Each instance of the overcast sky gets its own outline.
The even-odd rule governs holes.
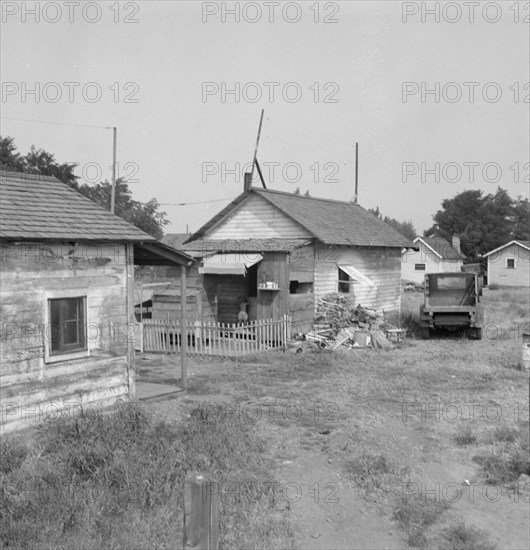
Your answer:
[[[109,129],[13,120],[20,119],[118,128],[118,158],[121,174],[129,177],[134,196],[143,202],[156,196],[172,222],[165,232],[195,230],[243,190],[243,177],[232,172],[252,160],[261,108],[265,113],[258,158],[264,169],[267,187],[292,192],[298,187],[314,196],[350,201],[354,193],[354,145],[359,142],[359,203],[367,208],[378,206],[384,214],[402,220],[412,220],[420,233],[429,226],[442,200],[470,188],[493,193],[500,184],[513,196],[529,194],[529,45],[528,2],[477,2],[472,6],[440,1],[437,15],[435,2],[365,1],[276,3],[175,1],[127,2],[2,2],[1,57],[2,97],[1,135],[14,137],[20,152],[25,153],[31,145],[53,152],[59,162],[79,162],[77,174],[91,180],[96,178],[111,179],[112,133]],[[174,203],[204,203],[177,207]],[[38,17],[31,12],[38,3]]]

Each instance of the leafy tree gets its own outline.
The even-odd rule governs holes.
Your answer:
[[[116,180],[115,195],[115,214],[149,234],[159,239],[163,236],[163,227],[169,224],[166,213],[158,211],[159,205],[158,201],[154,198],[146,203],[142,203],[133,199],[131,191],[126,182],[121,179]],[[112,186],[111,182],[105,181],[92,186],[84,185],[79,188],[79,192],[106,209],[110,209]]]
[[[106,209],[110,209],[112,184],[107,181],[99,183],[95,185],[79,184],[74,173],[77,163],[58,163],[54,155],[42,149],[37,149],[33,146],[28,154],[24,156],[17,153],[13,138],[9,137],[4,138],[0,137],[0,161],[3,169],[53,176],[95,202]],[[115,214],[149,234],[157,238],[161,238],[163,234],[163,228],[169,224],[166,213],[159,210],[159,203],[154,198],[146,203],[142,203],[133,199],[131,191],[125,181],[118,179],[116,183],[115,202]]]
[[[374,209],[367,210],[377,218],[393,228],[400,233],[407,239],[411,241],[418,235],[412,221],[401,222],[393,218],[386,216],[383,217],[383,215],[380,211],[378,206]]]
[[[513,207],[513,214],[514,226],[513,235],[515,239],[526,240],[530,240],[530,204],[527,198],[518,197]]]
[[[528,223],[529,217],[528,200],[520,198],[516,200],[511,199],[506,190],[498,188],[495,194],[484,195],[481,190],[466,190],[449,199],[443,201],[441,210],[437,211],[433,218],[435,224],[425,232],[425,236],[440,236],[450,240],[452,235],[456,234],[460,236],[462,252],[471,260],[476,260],[479,256],[504,244],[515,238],[523,239],[528,238]]]
[[[15,170],[19,170],[21,163],[20,154],[16,152],[17,149],[14,143],[14,139],[10,137],[2,138],[0,135],[0,164],[2,169]]]
[[[78,177],[73,174],[77,164],[73,163],[66,163],[60,164],[55,160],[55,156],[42,149],[37,150],[35,146],[31,146],[31,150],[26,156],[22,157],[22,165],[23,171],[31,173],[37,173],[42,175],[55,177],[64,183],[77,190],[79,189],[77,182]]]

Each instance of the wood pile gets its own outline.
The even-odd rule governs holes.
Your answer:
[[[304,340],[310,343],[317,348],[335,350],[341,348],[361,348],[372,347],[378,349],[385,349],[393,346],[386,336],[384,331],[397,328],[384,322],[383,318],[374,310],[355,303],[351,297],[339,293],[327,295],[320,299],[317,308],[317,313],[311,331],[299,336],[299,341]],[[291,350],[300,353],[304,349],[302,343],[291,345]]]

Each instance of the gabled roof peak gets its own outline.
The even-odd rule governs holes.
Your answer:
[[[401,248],[407,239],[391,227],[371,214],[358,204],[349,202],[330,199],[325,199],[266,189],[252,188],[241,194],[196,232],[187,242],[199,239],[208,239],[208,232],[219,226],[233,212],[237,209],[244,208],[245,203],[252,197],[259,197],[269,203],[296,222],[317,240],[325,245],[361,246],[376,247],[396,247]],[[261,238],[257,234],[252,237]],[[246,234],[241,237],[246,238]]]

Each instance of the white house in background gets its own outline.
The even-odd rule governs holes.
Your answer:
[[[530,286],[530,241],[513,240],[483,255],[488,258],[488,285],[495,284],[501,286]]]
[[[420,283],[424,282],[424,274],[431,273],[460,272],[463,264],[464,256],[460,250],[460,238],[455,235],[452,239],[452,243],[441,237],[418,237],[413,241],[412,246],[403,249],[402,253],[401,276],[402,280]]]

